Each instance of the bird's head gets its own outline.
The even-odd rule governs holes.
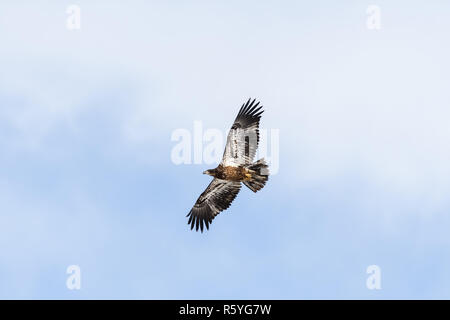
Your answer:
[[[203,174],[208,174],[206,175],[214,176],[215,172],[215,169],[209,169],[205,171],[204,170]]]

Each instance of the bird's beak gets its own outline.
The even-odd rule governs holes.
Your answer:
[[[207,171],[204,171],[203,174],[207,174]]]

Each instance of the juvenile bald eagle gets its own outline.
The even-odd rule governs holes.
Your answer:
[[[222,211],[227,209],[239,192],[241,187],[241,182],[254,192],[263,188],[268,178],[269,173],[267,164],[261,159],[254,163],[253,162],[259,142],[259,122],[263,111],[261,106],[250,99],[243,104],[229,132],[225,149],[221,163],[214,169],[207,170],[203,173],[215,177],[206,189],[200,196],[187,216],[189,217],[188,224],[203,232],[204,224],[208,230],[209,225],[215,217]]]

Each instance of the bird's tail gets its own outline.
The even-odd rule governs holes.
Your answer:
[[[251,177],[249,180],[243,182],[248,188],[254,192],[256,192],[264,187],[265,184],[268,180],[269,173],[268,166],[265,161],[264,159],[261,159],[256,162],[252,164],[246,166],[246,168],[250,171]]]

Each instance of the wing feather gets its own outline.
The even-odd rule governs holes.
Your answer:
[[[234,122],[229,132],[225,149],[222,161],[222,165],[227,166],[238,166],[252,163],[255,156],[259,141],[259,123],[262,112],[263,114],[262,106],[259,106],[260,102],[255,103],[255,99],[250,99],[242,105]]]
[[[207,230],[213,219],[222,211],[228,208],[239,192],[241,187],[240,182],[235,182],[223,180],[215,178],[211,182],[206,189],[200,196],[187,216],[189,218],[187,223],[191,225],[191,229],[196,228],[196,231],[201,230],[202,233],[205,226]]]

